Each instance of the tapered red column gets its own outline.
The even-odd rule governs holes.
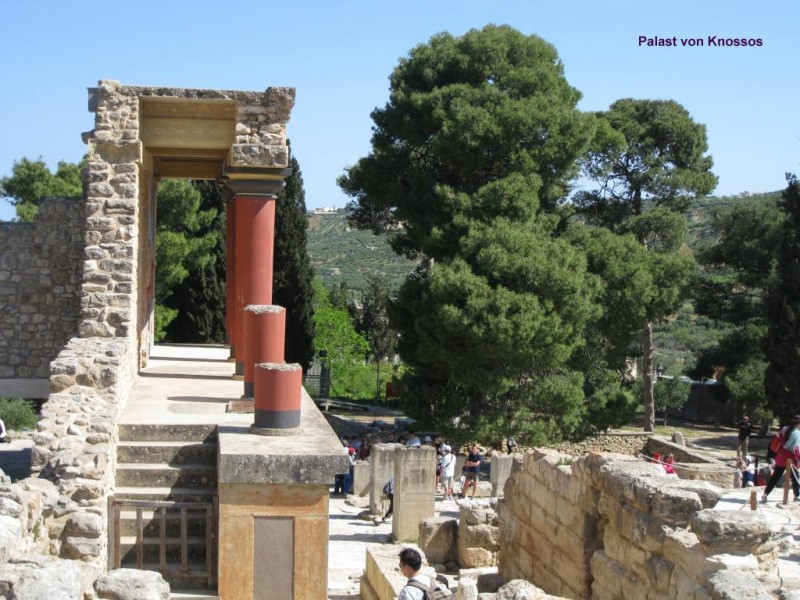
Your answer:
[[[236,376],[243,378],[246,364],[252,362],[246,351],[247,346],[243,310],[248,305],[270,305],[272,298],[273,254],[275,202],[275,196],[254,196],[237,194],[235,200],[235,283],[236,309],[235,340],[240,350],[236,357]]]
[[[235,294],[235,204],[232,199],[226,202],[226,333],[230,349],[230,356],[229,360],[235,360],[236,353],[235,322],[236,311]]]
[[[285,331],[285,318],[286,312],[283,307],[271,305],[248,305],[244,311],[244,317],[246,336],[246,344],[245,355],[252,358],[245,364],[244,381],[244,398],[254,398],[254,379],[255,363],[284,363]]]

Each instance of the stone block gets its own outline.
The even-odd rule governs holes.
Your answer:
[[[93,585],[99,599],[107,600],[170,600],[170,586],[163,578],[161,574],[154,571],[150,571],[134,569],[116,569],[101,576]]]
[[[492,487],[492,496],[502,495],[504,488],[506,482],[510,476],[514,459],[512,455],[498,455],[492,458],[490,465],[490,480]]]
[[[659,490],[654,496],[652,506],[652,514],[657,517],[671,524],[686,526],[694,513],[702,509],[702,503],[698,494],[692,491],[679,488],[673,488],[667,487]]]
[[[456,559],[456,541],[459,524],[457,520],[445,517],[436,517],[422,520],[419,525],[419,545],[432,564],[442,564]]]
[[[394,473],[395,463],[395,453],[396,449],[401,447],[400,444],[384,444],[383,443],[373,445],[370,452],[370,487],[369,491],[370,501],[370,511],[376,515],[383,514],[384,510],[382,503],[384,485]]]
[[[691,521],[692,530],[706,550],[713,553],[742,551],[751,552],[769,540],[771,533],[771,528],[767,519],[761,515],[752,511],[704,510],[695,514]]]
[[[713,574],[708,581],[708,586],[711,593],[711,597],[715,600],[769,600],[773,597],[753,575],[735,570],[725,570]]]
[[[357,496],[364,497],[370,495],[370,482],[371,466],[370,462],[360,461],[354,465],[353,472],[353,485],[352,494]]]
[[[436,450],[432,447],[400,447],[395,450],[395,487],[392,532],[393,538],[398,541],[417,541],[420,521],[435,516],[435,492]]]

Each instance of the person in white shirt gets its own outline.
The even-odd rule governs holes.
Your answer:
[[[6,443],[11,441],[9,436],[8,435],[4,422],[1,418],[0,420],[0,443]]]
[[[422,564],[420,553],[412,548],[405,548],[399,553],[400,565],[400,570],[403,575],[408,578],[407,584],[401,591],[397,600],[425,600],[426,596],[426,591],[430,589],[431,581],[427,576],[419,574]]]
[[[441,458],[441,479],[444,492],[444,500],[453,499],[453,487],[456,457],[452,454],[450,446],[444,444],[443,449],[444,454]]]
[[[421,443],[420,438],[416,435],[414,431],[409,431],[409,436],[406,442],[406,447],[421,447]]]

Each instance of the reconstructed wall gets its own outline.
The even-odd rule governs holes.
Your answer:
[[[82,201],[77,199],[50,198],[42,202],[38,218],[34,223],[12,223],[0,222],[0,378],[49,378],[49,364],[72,336],[77,333],[80,307],[80,293],[84,231],[84,210]]]
[[[38,225],[0,225],[5,241],[0,248],[0,370],[9,362],[2,354],[28,356],[39,340],[51,343],[31,372],[16,368],[10,377],[49,376],[53,392],[43,407],[32,449],[32,476],[14,486],[0,485],[0,498],[18,497],[30,516],[21,527],[15,519],[0,519],[0,559],[38,553],[74,559],[81,572],[85,591],[107,567],[108,497],[113,494],[117,436],[116,423],[127,403],[148,338],[141,338],[151,306],[153,283],[150,270],[151,233],[146,222],[149,204],[145,201],[150,180],[143,163],[144,144],[140,138],[140,97],[229,100],[236,102],[234,132],[227,165],[236,169],[288,166],[285,127],[295,98],[293,88],[268,88],[264,93],[254,92],[131,87],[103,80],[90,93],[90,110],[95,113],[95,129],[84,136],[88,144],[87,194],[83,202],[44,204]],[[16,324],[44,326],[48,336],[29,340],[23,326],[18,337],[9,337]],[[13,579],[13,564],[0,564],[0,583]],[[50,304],[59,307],[65,305],[56,322],[49,322]],[[33,308],[27,295],[41,295],[45,301]]]
[[[636,455],[646,450],[648,442],[653,435],[652,433],[636,432],[609,432],[588,437],[578,442],[565,442],[556,446],[555,450],[565,454],[580,456],[589,452],[603,452]]]
[[[500,506],[500,574],[506,579],[527,579],[552,594],[573,598],[598,600],[645,597],[651,600],[725,598],[770,598],[769,588],[775,568],[775,544],[770,541],[771,527],[765,519],[755,512],[711,510],[720,497],[720,490],[707,482],[685,481],[666,476],[661,466],[621,455],[591,453],[577,459],[553,452],[536,450],[525,454],[523,469],[515,473],[506,485],[504,502]]]

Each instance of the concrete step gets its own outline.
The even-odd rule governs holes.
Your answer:
[[[187,537],[187,561],[190,566],[199,569],[204,569],[206,562],[206,536]],[[144,561],[150,563],[158,563],[160,559],[160,537],[144,537],[142,548]],[[120,553],[122,564],[135,564],[136,558],[136,536],[123,536],[120,540]],[[181,564],[181,537],[167,537],[165,541],[166,551],[166,559],[168,563],[176,566]]]
[[[125,487],[203,487],[216,488],[216,466],[188,464],[174,466],[155,464],[133,463],[117,464],[116,475],[116,484]]]
[[[188,536],[205,536],[206,526],[206,510],[187,510],[186,527]],[[120,512],[120,536],[135,536],[137,531],[136,510],[127,509]],[[142,514],[144,535],[150,537],[160,537],[160,516],[153,511],[143,510]],[[181,535],[181,529],[180,510],[172,509],[165,512],[165,535],[177,537]]]
[[[215,490],[207,487],[150,487],[122,486],[115,489],[115,497],[119,499],[158,501],[195,502],[212,502]]]
[[[217,441],[217,426],[213,424],[119,424],[119,441],[193,441],[197,442],[208,441]]]
[[[117,463],[154,463],[174,465],[191,464],[200,464],[215,466],[217,457],[217,444],[213,441],[124,441],[117,446]]]

